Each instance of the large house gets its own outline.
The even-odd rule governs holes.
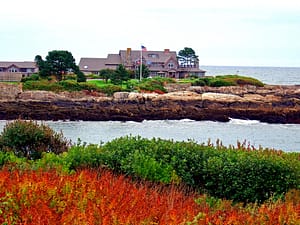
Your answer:
[[[182,64],[178,61],[176,51],[170,51],[168,48],[163,51],[150,51],[132,50],[131,48],[127,48],[127,50],[120,50],[118,54],[108,54],[107,58],[81,58],[79,63],[79,67],[82,72],[87,75],[90,74],[99,74],[99,71],[103,69],[116,69],[118,65],[122,64],[128,69],[132,70],[136,70],[140,66],[141,56],[142,54],[142,62],[149,68],[150,74],[152,77],[156,76],[176,78],[183,78],[189,75],[201,76],[205,76],[205,71],[199,69],[199,63],[194,61],[191,65]]]
[[[22,62],[12,62],[0,61],[0,81],[19,81],[24,77],[26,77],[31,75],[34,73],[38,72],[38,68],[35,62],[28,62],[30,61]]]

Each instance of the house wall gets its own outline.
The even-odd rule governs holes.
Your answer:
[[[22,77],[23,77],[23,73],[19,72],[0,72],[0,81],[14,81],[18,82],[21,81]]]

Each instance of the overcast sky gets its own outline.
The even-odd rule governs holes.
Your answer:
[[[199,56],[201,65],[263,66],[295,66],[300,67],[300,0],[294,0],[155,0],[111,0],[107,1],[91,0],[6,0],[1,2],[0,25],[0,61],[23,61],[34,60],[35,56],[39,54],[44,58],[50,50],[67,50],[71,52],[78,62],[81,57],[106,57],[108,53],[116,53],[120,50],[129,47],[139,50],[142,43],[149,50],[161,50],[168,48],[177,52],[185,47],[192,47]]]

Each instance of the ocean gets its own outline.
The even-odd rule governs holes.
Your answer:
[[[300,85],[300,67],[247,67],[227,66],[201,66],[200,68],[206,71],[206,76],[225,75],[231,75],[235,74],[243,76],[248,76],[253,77],[261,81],[266,84],[287,85]]]
[[[62,131],[64,135],[74,143],[79,139],[83,142],[95,144],[99,144],[126,135],[139,135],[146,138],[159,138],[176,140],[181,141],[193,140],[199,143],[215,143],[219,140],[226,146],[232,145],[236,146],[238,142],[245,143],[246,146],[252,146],[256,148],[265,148],[281,150],[291,152],[300,152],[300,124],[273,124],[263,123],[253,120],[241,120],[232,118],[229,122],[200,121],[186,120],[165,120],[134,122],[130,121],[126,122],[110,121],[48,121],[44,122],[57,131]],[[214,75],[235,74],[249,76],[256,78],[267,84],[288,85],[300,85],[300,68],[264,67],[202,66],[201,69],[207,70],[207,75]],[[7,121],[0,121],[0,131],[2,131]]]

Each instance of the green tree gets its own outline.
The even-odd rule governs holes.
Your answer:
[[[198,57],[193,49],[188,47],[183,48],[185,49],[179,51],[178,56],[178,57],[180,64],[186,67],[193,67],[197,65],[198,65],[199,60]]]
[[[146,78],[149,77],[150,72],[148,67],[146,65],[142,64],[142,78]],[[140,71],[141,67],[139,65],[136,70],[137,77],[140,77]]]
[[[70,72],[74,72],[77,76],[77,80],[80,81],[85,81],[85,77],[83,73],[80,71],[78,66],[76,65],[75,60],[71,52],[62,50],[55,50],[48,52],[48,55],[46,56],[46,60],[43,60],[41,56],[39,55],[36,56],[35,59],[40,71],[40,75],[46,77],[46,76],[55,75],[57,80],[60,81],[62,80],[64,75]]]
[[[12,152],[18,156],[23,157],[30,159],[36,159],[41,158],[43,152],[52,152],[58,154],[64,152],[68,150],[69,142],[63,135],[62,133],[57,133],[48,126],[44,124],[39,124],[36,122],[30,121],[16,120],[6,124],[0,136],[0,150],[3,151]]]
[[[77,80],[76,78],[77,82],[86,82],[86,77],[82,71],[80,71],[78,66],[76,66],[76,70],[75,68],[74,73],[76,74]]]
[[[109,79],[114,76],[115,70],[109,69],[104,69],[100,70],[100,78],[104,79],[106,83],[107,83]]]
[[[116,72],[112,74],[114,75],[109,79],[111,79],[111,83],[116,84],[114,85],[118,85],[122,84],[123,81],[126,81],[130,79],[129,73],[125,67],[121,64],[120,64],[115,71]]]
[[[41,56],[39,55],[38,54],[35,58],[35,61],[39,69],[39,75],[42,77],[46,77],[51,75],[50,66],[48,66],[47,62],[43,60]]]

